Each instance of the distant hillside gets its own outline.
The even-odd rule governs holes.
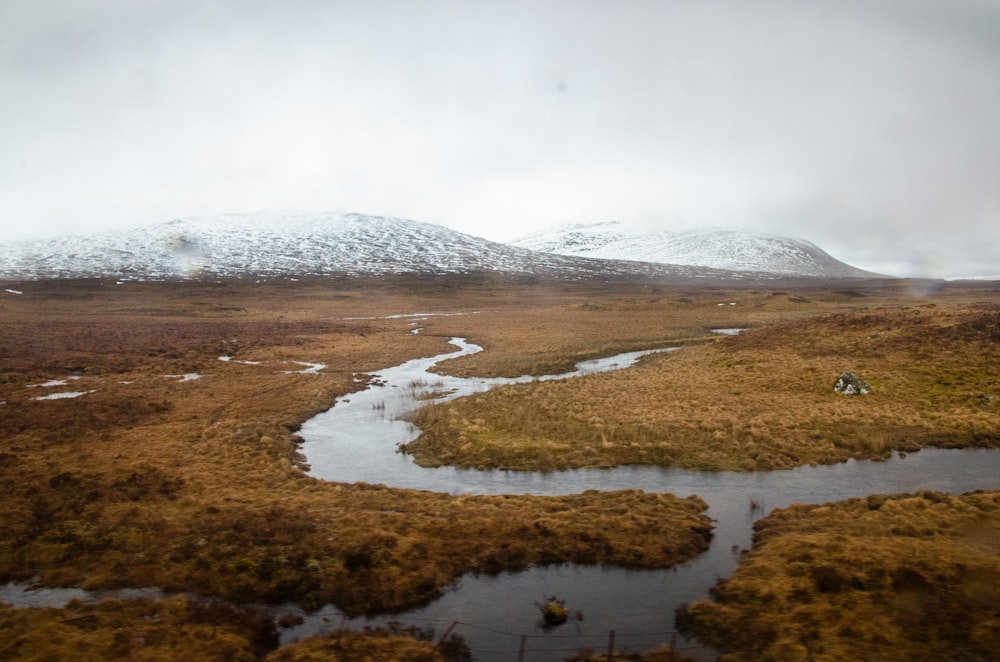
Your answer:
[[[27,279],[83,277],[106,277],[146,279],[212,277],[262,277],[335,274],[355,275],[412,273],[443,274],[491,272],[571,279],[586,277],[626,277],[743,279],[756,274],[698,267],[652,264],[558,255],[492,242],[430,224],[401,219],[349,214],[322,213],[318,214],[231,214],[197,219],[183,218],[148,227],[45,240],[0,243],[0,279]]]
[[[514,246],[554,254],[617,260],[630,260],[794,276],[831,277],[870,277],[875,275],[837,260],[812,243],[802,240],[736,230],[700,230],[681,233],[661,232],[639,234],[627,233],[619,223],[607,222],[589,225],[574,225],[524,237],[509,243]]]

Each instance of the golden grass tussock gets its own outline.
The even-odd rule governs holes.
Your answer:
[[[1000,641],[1000,492],[993,491],[956,496],[926,491],[913,495],[877,495],[817,506],[798,505],[776,511],[756,524],[754,548],[742,560],[734,575],[713,588],[713,600],[693,604],[681,621],[702,640],[724,652],[721,661],[754,660],[811,661],[861,659],[876,661],[930,659],[994,660]]]
[[[419,410],[414,419],[424,434],[405,448],[420,464],[515,469],[549,469],[626,464],[652,464],[710,470],[755,470],[787,468],[806,463],[832,463],[851,458],[885,458],[895,450],[909,451],[928,446],[957,447],[994,447],[1000,444],[1000,314],[993,310],[930,304],[917,307],[886,307],[785,321],[702,345],[644,358],[638,368],[562,381],[513,385]],[[857,370],[871,383],[874,393],[864,396],[844,396],[833,392],[833,382],[844,369]]]
[[[345,631],[326,636],[312,637],[293,643],[271,654],[266,658],[267,662],[298,662],[372,660],[389,660],[401,662],[466,662],[472,658],[462,638],[452,635],[440,645],[433,643],[434,631],[400,627],[394,624],[378,628],[372,628],[360,633]]]
[[[15,609],[0,605],[0,658],[7,660],[78,660],[82,662],[100,662],[111,659],[157,661],[169,661],[181,659],[250,661],[259,660],[277,645],[277,633],[271,618],[255,611],[217,602],[176,597],[164,600],[108,600],[92,604],[73,600],[65,609]]]

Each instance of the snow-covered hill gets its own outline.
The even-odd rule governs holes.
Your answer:
[[[334,213],[292,214],[233,214],[197,219],[179,219],[149,227],[45,240],[0,243],[0,279],[95,277],[154,279],[184,277],[262,277],[333,274],[450,273],[494,272],[563,278],[602,276],[639,276],[693,278],[745,278],[751,274],[696,267],[614,261],[544,253],[493,242],[435,225],[401,219]]]
[[[514,240],[511,245],[549,253],[616,260],[628,260],[798,276],[843,277],[859,277],[874,275],[837,260],[810,242],[772,235],[733,230],[699,230],[681,233],[663,232],[640,234],[628,233],[619,222],[606,222],[589,225],[572,225]]]

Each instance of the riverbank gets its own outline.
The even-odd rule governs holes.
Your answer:
[[[960,496],[924,491],[914,494],[878,495],[821,505],[797,505],[775,511],[755,525],[754,546],[732,576],[713,587],[713,601],[693,604],[683,618],[686,627],[724,652],[719,662],[743,660],[838,660],[995,659],[1000,637],[1000,492],[977,492]]]
[[[804,464],[829,464],[850,459],[884,459],[894,452],[930,447],[997,447],[1000,443],[1000,315],[991,301],[976,303],[879,306],[770,324],[673,353],[649,357],[633,370],[592,376],[584,382],[538,382],[505,386],[482,394],[422,408],[412,420],[424,433],[405,447],[420,465],[515,470],[548,470],[629,464],[667,466],[716,471],[748,471],[785,469]],[[834,382],[844,370],[857,371],[871,384],[871,394],[849,397],[833,391]],[[767,300],[757,296],[737,306],[755,306]]]

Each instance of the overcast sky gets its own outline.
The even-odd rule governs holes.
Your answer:
[[[564,1],[276,0],[0,0],[0,239],[83,232],[220,213],[263,210],[360,212],[426,221],[500,241],[553,225],[615,220],[647,230],[736,227],[809,239],[846,262],[894,275],[1000,276],[1000,3],[996,0],[751,0]]]

